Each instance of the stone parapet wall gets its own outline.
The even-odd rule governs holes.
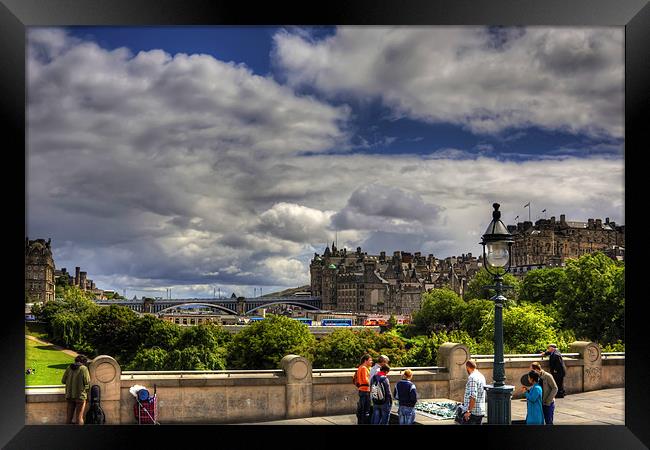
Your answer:
[[[271,371],[243,371],[166,373],[160,372],[121,373],[120,367],[113,358],[103,355],[94,359],[89,366],[92,383],[100,385],[102,396],[102,407],[106,414],[108,424],[136,424],[133,409],[135,398],[128,392],[131,386],[138,384],[146,386],[152,394],[155,384],[158,401],[158,422],[165,424],[193,423],[197,424],[220,423],[227,424],[260,422],[302,417],[355,414],[358,397],[357,390],[352,383],[353,368],[330,371],[314,370],[308,360],[297,355],[288,355],[282,361],[282,369]],[[573,347],[580,356],[576,358],[564,358],[568,372],[565,378],[565,388],[568,394],[603,388],[625,387],[625,356],[603,359],[599,348],[595,344],[581,342]],[[438,368],[414,370],[413,381],[417,387],[420,398],[448,398],[461,402],[467,377],[464,363],[471,356],[464,345],[446,342],[439,349]],[[63,388],[55,387],[26,389],[26,424],[61,424],[65,422],[66,407]],[[540,361],[544,369],[548,371],[548,358],[513,358],[506,362],[506,383],[516,386],[514,398],[522,398],[519,389],[521,376],[527,372],[531,362]],[[478,367],[489,383],[492,378],[493,360],[477,359]],[[402,369],[394,368],[389,375],[391,388],[400,380]]]
[[[349,414],[355,412],[358,399],[357,389],[352,384],[353,370],[322,374],[314,374],[313,379],[312,408],[313,416],[323,416]],[[422,370],[416,370],[413,375],[412,381],[416,384],[418,392],[421,398],[447,398],[449,394],[449,375],[445,372]],[[392,370],[388,377],[392,389],[401,378],[401,370]]]

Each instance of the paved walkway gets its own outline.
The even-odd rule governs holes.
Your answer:
[[[59,350],[66,354],[71,355],[69,356],[75,357],[79,354],[75,352],[57,345],[50,342],[44,341],[40,339],[30,335],[25,335],[26,339],[32,340],[44,345],[53,346],[54,349]]]
[[[624,425],[624,388],[615,388],[576,394],[572,394],[560,399],[556,399],[556,405],[554,423],[558,425]],[[355,414],[304,418],[256,423],[267,425],[273,424],[282,425],[354,425],[358,422]],[[512,420],[525,420],[526,410],[526,401],[518,399],[512,401]],[[419,422],[426,425],[454,425],[453,420],[436,420],[430,419]]]

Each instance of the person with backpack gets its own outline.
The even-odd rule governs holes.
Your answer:
[[[389,381],[387,375],[390,369],[388,365],[383,365],[377,373],[372,378],[370,384],[370,397],[373,405],[372,424],[383,424],[387,425],[389,423],[390,413],[392,405],[392,396]]]
[[[406,369],[402,375],[402,379],[396,385],[394,391],[394,397],[399,403],[398,411],[399,425],[410,425],[414,423],[415,419],[415,406],[417,402],[417,393],[415,385],[411,381],[413,373],[410,369]]]
[[[90,385],[90,377],[88,369],[85,364],[87,363],[87,358],[82,355],[77,355],[74,363],[67,368],[62,378],[62,383],[65,384],[65,396],[67,403],[67,415],[66,424],[84,425],[84,416],[83,414]]]
[[[369,372],[373,362],[371,356],[366,353],[361,358],[360,364],[357,369],[353,377],[353,384],[357,387],[359,398],[357,406],[357,414],[358,424],[370,424],[371,414],[370,388],[369,377]]]

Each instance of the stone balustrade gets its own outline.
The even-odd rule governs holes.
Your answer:
[[[281,370],[244,371],[122,372],[118,363],[110,356],[100,355],[89,363],[92,384],[100,385],[104,413],[109,424],[136,424],[133,411],[135,399],[128,390],[137,383],[145,386],[153,393],[155,384],[158,398],[158,421],[163,424],[200,423],[221,423],[226,424],[258,422],[305,417],[355,413],[358,394],[351,381],[355,368],[321,370],[313,368],[308,360],[298,355],[286,355],[281,362]],[[624,354],[604,357],[598,345],[590,342],[574,342],[565,361],[568,372],[564,383],[567,394],[605,388],[624,387]],[[414,372],[413,379],[421,398],[450,398],[461,402],[467,377],[464,364],[471,355],[465,345],[445,342],[439,349],[437,367],[411,368]],[[63,388],[59,386],[31,387],[26,389],[26,424],[60,424],[65,422],[66,407]],[[521,397],[518,392],[520,376],[527,372],[531,362],[539,360],[548,371],[548,359],[529,355],[513,355],[506,359],[506,382],[515,385],[515,398]],[[479,369],[489,382],[492,377],[493,359],[488,354],[476,358]],[[404,369],[396,367],[391,370],[389,376],[391,387],[399,380]]]

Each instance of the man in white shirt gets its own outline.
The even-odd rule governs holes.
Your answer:
[[[376,374],[383,365],[388,365],[389,363],[389,358],[385,355],[381,354],[378,358],[375,364],[374,364],[370,370],[369,378],[372,382],[372,377]]]
[[[478,371],[476,363],[472,360],[466,361],[466,369],[469,375],[466,386],[464,397],[464,406],[468,409],[464,416],[464,420],[463,424],[476,424],[480,425],[486,412],[485,393],[484,387],[486,383],[485,377]]]

